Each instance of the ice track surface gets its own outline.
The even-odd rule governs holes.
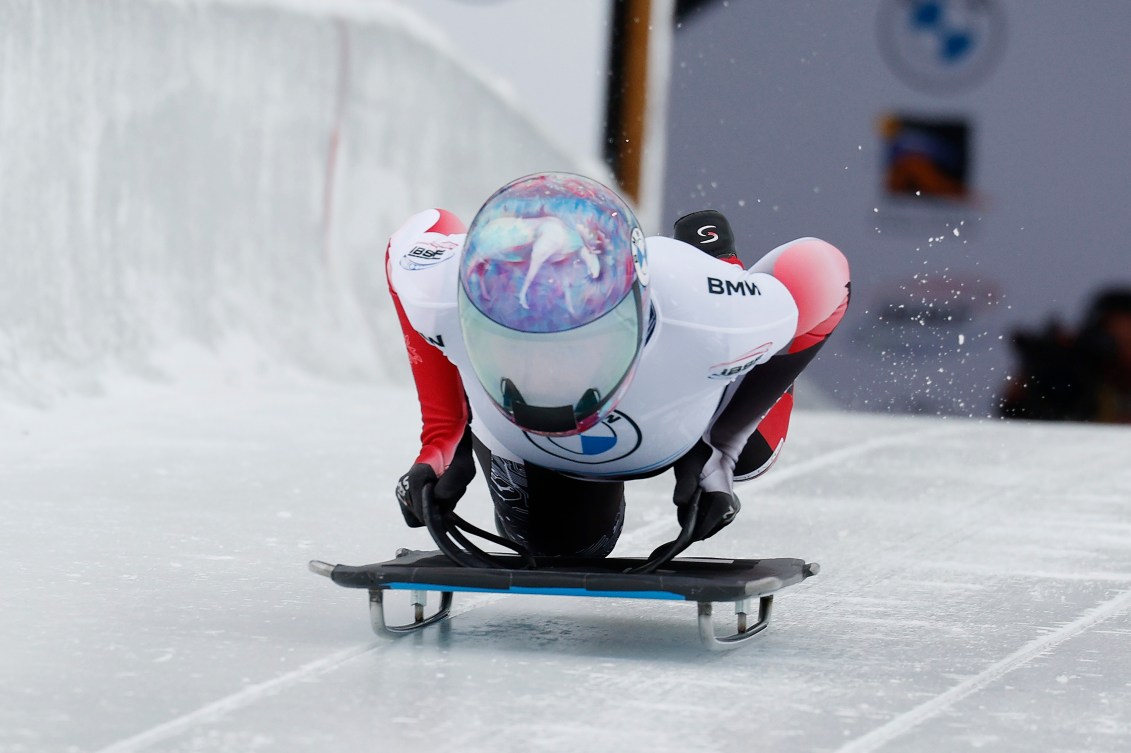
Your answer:
[[[358,564],[391,558],[398,547],[428,548],[426,533],[406,529],[391,497],[394,482],[414,459],[418,422],[414,397],[392,373],[406,368],[379,261],[388,236],[409,213],[438,204],[469,217],[491,191],[517,176],[550,168],[600,175],[553,143],[504,88],[482,78],[418,15],[371,0],[98,0],[14,0],[0,10],[1,181],[0,192],[0,536],[0,753],[177,752],[716,753],[720,751],[1126,751],[1131,733],[1131,432],[1113,429],[801,412],[778,467],[740,491],[745,507],[735,524],[688,555],[801,558],[821,563],[821,574],[779,595],[770,629],[750,645],[725,655],[706,652],[697,640],[694,603],[457,594],[451,623],[393,642],[371,634],[364,592],[340,588],[306,570],[309,559]],[[630,485],[627,529],[615,555],[642,555],[676,534],[668,475]],[[490,524],[485,490],[478,484],[460,509],[473,523]],[[164,363],[165,352],[203,346],[212,352]],[[287,369],[315,365],[322,378],[292,376]],[[216,353],[243,343],[253,357]]]
[[[688,554],[755,557],[796,556],[821,563],[821,575],[780,594],[770,630],[750,646],[721,655],[704,651],[696,638],[693,603],[458,594],[451,623],[397,641],[370,633],[364,592],[339,588],[306,570],[309,558],[356,564],[390,558],[398,546],[427,547],[426,533],[405,529],[389,492],[413,455],[417,425],[413,395],[394,385],[293,380],[254,387],[133,386],[100,398],[70,399],[46,412],[0,405],[0,548],[6,556],[0,662],[0,749],[6,753],[169,751],[725,751],[1124,751],[1131,732],[1131,468],[1131,433],[1117,429],[801,412],[778,467],[742,489],[743,513],[733,526]],[[667,475],[629,486],[629,519],[617,555],[643,554],[675,533]],[[479,481],[460,509],[472,520],[489,522],[486,494]]]

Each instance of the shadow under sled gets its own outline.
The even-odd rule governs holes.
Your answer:
[[[760,559],[675,558],[654,569],[641,567],[650,561],[643,558],[570,559],[566,558],[540,559],[532,570],[528,556],[492,554],[499,567],[468,567],[457,564],[441,551],[400,550],[393,560],[361,566],[335,565],[311,560],[310,569],[344,587],[368,589],[371,623],[376,634],[403,636],[440,621],[448,615],[455,591],[486,593],[628,598],[697,602],[699,631],[703,644],[716,651],[739,646],[768,627],[775,593],[819,573],[819,566],[796,558]],[[390,589],[411,591],[415,621],[402,625],[388,625],[385,617],[384,592]],[[738,623],[735,633],[719,635],[714,625],[713,604],[733,602]],[[441,593],[440,610],[426,618],[424,610],[429,590]],[[753,623],[748,619],[757,599],[757,612]]]

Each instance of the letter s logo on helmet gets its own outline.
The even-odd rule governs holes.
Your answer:
[[[719,237],[718,233],[713,232],[717,226],[713,225],[706,225],[699,228],[697,231],[698,236],[707,239],[700,242],[700,246],[718,241]]]
[[[591,428],[611,413],[630,383],[642,349],[648,321],[647,257],[643,234],[630,207],[609,188],[586,177],[567,173],[545,173],[527,176],[507,184],[486,201],[469,226],[460,263],[458,294],[459,316],[467,352],[476,377],[490,399],[506,418],[525,431],[546,435],[574,435]]]

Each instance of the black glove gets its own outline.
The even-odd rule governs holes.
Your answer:
[[[677,507],[677,516],[681,526],[686,526],[691,512],[691,504],[698,492],[699,497],[692,537],[694,541],[704,540],[714,535],[731,523],[741,508],[738,498],[731,493],[701,491],[699,484],[702,470],[713,453],[712,448],[701,439],[694,447],[674,464],[675,484],[673,499]]]
[[[423,503],[423,489],[429,484],[433,485],[433,503],[443,513],[451,512],[464,494],[468,485],[475,475],[475,464],[473,455],[470,429],[465,429],[464,435],[457,447],[451,463],[446,471],[438,479],[431,465],[424,463],[416,463],[400,479],[396,488],[396,497],[407,525],[414,528],[425,526]]]

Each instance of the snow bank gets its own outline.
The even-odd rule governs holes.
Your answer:
[[[66,0],[12,0],[0,12],[0,401],[48,405],[61,395],[102,390],[111,371],[175,379],[196,359],[232,374],[295,367],[320,374],[371,377],[403,368],[396,325],[385,296],[382,260],[385,240],[402,218],[423,206],[442,205],[468,216],[495,187],[523,173],[551,169],[592,171],[528,122],[504,91],[446,52],[444,40],[406,11],[379,3],[116,0],[77,4]]]

